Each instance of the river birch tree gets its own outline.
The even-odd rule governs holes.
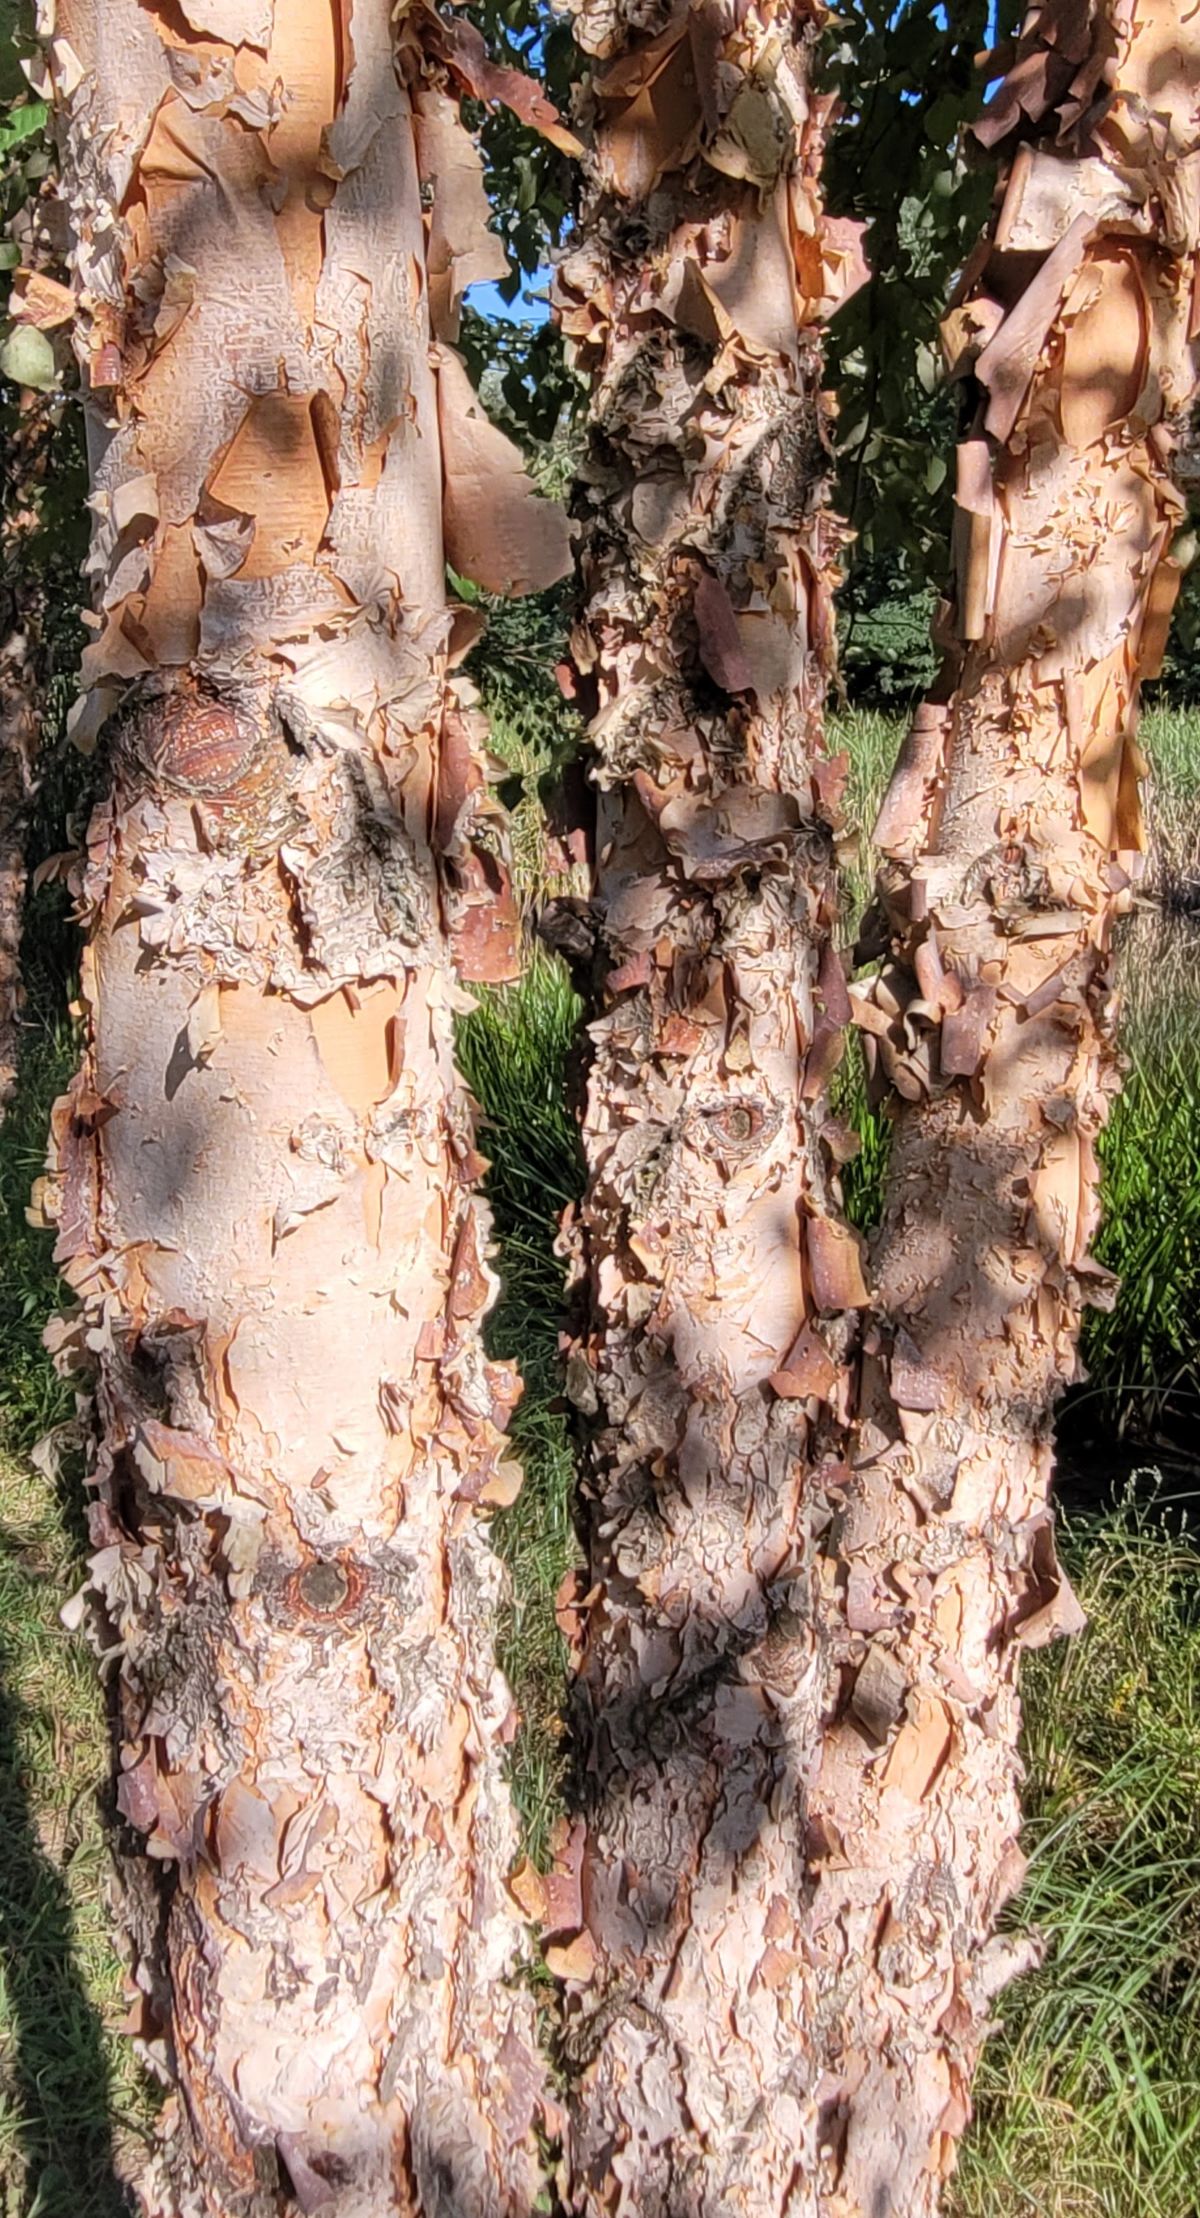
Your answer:
[[[1200,14],[1185,0],[1048,0],[1030,9],[977,133],[1001,158],[993,218],[964,271],[942,328],[948,372],[961,383],[953,588],[937,622],[943,674],[913,719],[878,824],[881,968],[857,1004],[895,1127],[853,1445],[825,1629],[830,1715],[809,1797],[808,1953],[821,1997],[821,2078],[829,2218],[932,2213],[970,2111],[970,2080],[998,1990],[1037,1946],[994,1925],[1021,1881],[1018,1664],[1022,1650],[1079,1628],[1082,1616],[1056,1564],[1049,1503],[1055,1401],[1076,1375],[1081,1311],[1114,1291],[1091,1253],[1099,1219],[1096,1145],[1118,1084],[1112,953],[1142,862],[1138,686],[1159,669],[1180,571],[1172,552],[1192,466],[1200,212]]]
[[[597,1418],[593,1470],[584,1487],[590,1560],[570,1615],[580,1647],[582,1922],[559,1946],[575,2069],[573,2208],[694,2218],[929,2218],[954,2159],[993,1995],[1034,1948],[993,1930],[1020,1879],[1017,1659],[1080,1619],[1056,1564],[1048,1504],[1053,1403],[1074,1374],[1081,1305],[1110,1293],[1089,1251],[1098,1219],[1095,1145],[1116,1085],[1110,951],[1141,853],[1137,686],[1157,669],[1179,572],[1173,558],[1194,393],[1200,19],[1179,0],[1048,0],[1030,11],[978,134],[1001,155],[994,217],[964,271],[944,327],[948,368],[963,388],[953,595],[938,618],[944,674],[916,715],[880,819],[879,976],[853,1000],[897,1128],[870,1298],[836,1206],[838,1139],[821,1104],[843,984],[830,952],[830,791],[817,740],[834,528],[824,513],[816,318],[839,246],[814,192],[823,111],[808,87],[812,17],[789,10],[582,11],[597,139],[580,246],[562,271],[563,325],[592,381],[592,440],[584,478],[587,608],[576,657],[596,689],[597,877],[606,969],[584,1128],[590,1178],[576,1241],[592,1322],[573,1359],[573,1390]],[[864,1312],[849,1409],[846,1316]]]
[[[57,0],[41,20],[62,161],[90,455],[93,611],[75,737],[103,749],[104,778],[76,881],[85,928],[83,1067],[55,1114],[52,1176],[42,1194],[78,1306],[52,1333],[61,1362],[95,1373],[91,1609],[112,1675],[126,1886],[138,1999],[130,2020],[175,2083],[142,2200],[154,2212],[264,2218],[285,2208],[363,2218],[527,2214],[536,2188],[533,2131],[542,2089],[529,1994],[509,1981],[520,1930],[506,1887],[516,1834],[501,1765],[513,1713],[492,1652],[499,1574],[483,1520],[518,1484],[502,1435],[519,1382],[485,1357],[479,1327],[494,1287],[471,1115],[451,1054],[461,979],[512,971],[511,918],[471,693],[451,673],[462,641],[445,593],[445,562],[496,591],[541,586],[565,567],[562,516],[530,494],[513,449],[487,426],[453,346],[464,285],[498,272],[476,152],[460,124],[450,30],[429,10],[376,0]]]
[[[583,1493],[589,1561],[575,1602],[582,1863],[579,1904],[558,1903],[551,1962],[568,1980],[566,2043],[574,2071],[571,2207],[652,2217],[799,2210],[817,2159],[812,2062],[817,2002],[804,1942],[805,1777],[818,1734],[822,1680],[814,1667],[808,1490],[846,1404],[849,1319],[866,1297],[858,1248],[841,1219],[837,1179],[847,1140],[827,1115],[826,1088],[850,1009],[833,942],[838,765],[821,743],[841,530],[826,504],[830,456],[819,325],[860,271],[856,232],[825,217],[817,177],[829,104],[811,84],[820,8],[712,0],[669,12],[600,1],[579,11],[576,33],[594,62],[587,98],[593,140],[578,238],[559,271],[559,311],[573,360],[591,379],[590,439],[582,476],[584,614],[574,644],[582,684],[590,689],[602,980],[583,1128],[589,1183],[574,1237],[591,1320],[570,1361],[570,1391],[597,1422]]]

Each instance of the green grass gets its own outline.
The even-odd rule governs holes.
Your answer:
[[[828,742],[831,753],[845,751],[849,758],[849,773],[843,805],[846,839],[842,852],[842,917],[846,938],[852,938],[873,892],[876,858],[871,838],[874,821],[895,760],[904,729],[902,721],[873,709],[850,709],[829,716]]]
[[[1087,1634],[1030,1660],[1025,1673],[1028,1879],[1016,1909],[1017,1923],[1039,1927],[1048,1941],[1044,1968],[1007,1991],[997,2006],[1004,2029],[987,2048],[976,2088],[977,2123],[968,2139],[948,2218],[1194,2218],[1200,2197],[1200,1575],[1200,1548],[1190,1532],[1174,1538],[1143,1500],[1066,1533],[1063,1554],[1090,1618]]]
[[[1197,1052],[1197,1008],[1146,1028],[1129,1042],[1130,1068],[1101,1144],[1103,1220],[1095,1248],[1100,1261],[1117,1274],[1121,1285],[1113,1312],[1088,1312],[1083,1341],[1084,1358],[1092,1378],[1091,1394],[1115,1405],[1131,1429],[1145,1428],[1167,1409],[1180,1421],[1200,1405],[1200,1062]]]
[[[115,2030],[126,2011],[122,1968],[111,1939],[108,1863],[97,1798],[107,1750],[103,1706],[93,1659],[58,1624],[58,1609],[83,1576],[74,1501],[66,1511],[52,1479],[4,1454],[0,1464],[0,2208],[3,2218],[116,2218],[124,2210],[118,2180],[150,2122],[153,2105],[129,2044]]]
[[[1195,1045],[1200,1022],[1200,713],[1164,706],[1147,712],[1142,736],[1152,769],[1147,810],[1151,839],[1146,880],[1134,917],[1124,928],[1118,966],[1122,1011],[1123,1088],[1100,1144],[1103,1218],[1096,1255],[1121,1280],[1116,1308],[1086,1313],[1082,1346],[1093,1394],[1129,1429],[1150,1428],[1169,1408],[1176,1422],[1200,1411],[1200,1056]],[[831,720],[831,745],[849,750],[851,765],[845,814],[857,837],[844,869],[843,928],[849,939],[869,897],[876,863],[869,833],[903,730],[903,723],[875,711],[851,711]],[[836,1107],[861,1135],[861,1153],[844,1173],[845,1206],[864,1232],[878,1223],[888,1148],[887,1120],[867,1108],[859,1048],[853,1040],[835,1084]],[[1189,913],[1191,882],[1196,884],[1195,915]]]
[[[25,1219],[30,1184],[42,1167],[50,1107],[75,1057],[65,1018],[54,1030],[34,1023],[26,1034],[20,1083],[0,1139],[0,1386],[0,2213],[3,2218],[116,2218],[124,2208],[118,2181],[123,2162],[149,2122],[152,2103],[129,2044],[114,2031],[127,2007],[107,1902],[108,1861],[96,1794],[107,1763],[103,1702],[93,1659],[59,1624],[58,1611],[84,1576],[82,1489],[67,1444],[74,1401],[41,1347],[42,1329],[58,1298],[49,1238]],[[30,1449],[56,1427],[55,1451],[30,1460]]]
[[[58,1282],[51,1258],[51,1242],[43,1228],[29,1224],[26,1212],[33,1183],[44,1167],[51,1105],[66,1084],[77,1056],[65,1016],[55,1027],[31,1024],[23,1040],[20,1082],[3,1123],[0,1150],[0,1237],[5,1265],[0,1275],[0,1444],[12,1451],[25,1450],[72,1413],[71,1393],[55,1373],[42,1345],[43,1328],[58,1302]]]
[[[1003,2030],[988,2048],[950,2218],[1197,2218],[1200,2120],[1200,1551],[1158,1516],[1128,1505],[1069,1534],[1065,1554],[1093,1622],[1079,1641],[1033,1660],[1026,1673],[1030,1879],[1015,1916],[1040,1925],[1050,1945],[1045,1969],[1000,1998]],[[47,1241],[23,1217],[28,1184],[40,1167],[48,1109],[75,1054],[66,1024],[31,1026],[17,1099],[0,1139],[0,1232],[6,1258],[0,1310],[0,2218],[118,2218],[118,2174],[152,2117],[152,2101],[116,2028],[126,2004],[105,1901],[103,1842],[95,1795],[106,1765],[103,1711],[90,1658],[60,1628],[56,1612],[81,1574],[78,1486],[27,1463],[31,1442],[71,1412],[39,1341],[55,1293]],[[492,1523],[513,1582],[501,1653],[524,1714],[510,1771],[529,1851],[543,1861],[562,1795],[565,1653],[554,1622],[554,1595],[575,1554],[569,1523],[574,1454],[560,1387],[561,1264],[553,1249],[561,1209],[580,1189],[579,1143],[567,1099],[580,1009],[561,964],[538,952],[517,987],[483,992],[458,1033],[463,1072],[480,1100],[504,1295],[488,1328],[493,1352],[518,1359],[527,1383],[512,1429],[528,1477],[516,1504]],[[1125,1241],[1124,1346],[1159,1364],[1168,1314],[1180,1351],[1196,1273],[1180,1229],[1200,1194],[1195,1070],[1184,1059],[1155,1078],[1141,1055],[1106,1145],[1111,1238]],[[551,755],[516,696],[496,741],[530,808],[521,878],[531,885],[538,862],[532,803]],[[852,806],[867,817],[899,732],[882,716],[840,720],[854,756]],[[848,1175],[856,1209],[866,1213],[880,1174],[882,1134],[867,1121],[863,1155]],[[1177,794],[1187,795],[1193,746],[1185,726],[1169,725],[1163,745]],[[851,1067],[845,1105],[864,1120]]]
[[[518,1362],[526,1385],[510,1431],[526,1475],[517,1502],[493,1519],[493,1538],[510,1571],[512,1595],[503,1626],[500,1659],[519,1703],[523,1723],[510,1756],[510,1774],[528,1851],[544,1867],[552,1827],[562,1808],[562,1720],[566,1689],[566,1649],[554,1618],[555,1596],[576,1555],[569,1519],[574,1463],[563,1397],[558,1341],[563,1307],[563,1266],[552,1250],[561,1213],[582,1187],[579,1138],[566,1102],[566,1077],[581,1012],[562,963],[536,951],[518,985],[483,992],[476,1012],[459,1023],[459,1063],[484,1112],[481,1145],[492,1161],[487,1183],[500,1241],[502,1296],[487,1330],[490,1351]]]

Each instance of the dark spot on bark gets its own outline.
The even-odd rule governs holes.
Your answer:
[[[350,1583],[343,1568],[334,1561],[316,1561],[307,1566],[298,1579],[298,1590],[307,1608],[316,1614],[327,1615],[334,1614],[345,1601],[350,1589]]]
[[[745,1096],[701,1109],[689,1122],[688,1137],[705,1155],[729,1162],[747,1158],[766,1146],[778,1130],[783,1115],[779,1105]]]

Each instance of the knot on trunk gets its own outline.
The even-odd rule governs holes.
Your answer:
[[[296,758],[277,719],[241,700],[224,699],[211,690],[180,686],[170,691],[140,689],[130,696],[114,724],[111,741],[115,777],[129,788],[159,796],[175,795],[201,803],[212,830],[236,845],[274,842],[293,819]]]

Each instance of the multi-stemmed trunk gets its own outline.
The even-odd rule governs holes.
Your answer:
[[[512,1714],[491,1645],[499,1575],[482,1519],[516,1488],[501,1436],[518,1382],[484,1357],[479,1325],[493,1288],[469,1102],[455,1077],[451,1034],[462,974],[504,974],[502,878],[468,694],[455,686],[443,560],[495,586],[542,583],[563,566],[562,522],[524,491],[513,453],[474,411],[452,341],[461,288],[490,262],[478,163],[444,83],[436,21],[377,0],[192,0],[158,11],[131,0],[60,0],[45,30],[70,215],[90,453],[95,609],[77,737],[99,733],[108,771],[81,868],[85,1064],[57,1113],[48,1207],[79,1310],[54,1330],[61,1358],[96,1370],[92,1602],[115,1678],[121,1813],[147,1853],[128,1866],[141,2030],[177,2084],[144,2202],[170,2213],[527,2214],[536,2189],[532,2131],[542,2093],[530,1994],[511,1979],[520,1931],[504,1882],[516,1848],[502,1759]]]
[[[588,1569],[567,1619],[581,1640],[576,1709],[583,1836],[580,1901],[552,1892],[550,1963],[569,1979],[564,2043],[574,2079],[569,2193],[573,2208],[653,2217],[799,2211],[816,2161],[811,2067],[819,2006],[804,1938],[805,1776],[821,1709],[810,1631],[816,1602],[804,1498],[825,1425],[844,1413],[847,1316],[864,1297],[858,1250],[839,1219],[837,1173],[846,1138],[829,1125],[824,1092],[850,1008],[832,942],[837,768],[822,750],[822,703],[832,655],[831,597],[841,533],[826,506],[828,456],[819,323],[856,268],[854,235],[824,218],[817,179],[826,106],[810,89],[819,8],[704,0],[647,35],[640,8],[584,7],[577,35],[597,60],[589,91],[594,138],[578,241],[559,270],[559,313],[575,362],[592,379],[591,430],[580,495],[586,606],[574,647],[583,685],[593,688],[592,775],[599,789],[595,894],[604,951],[583,1135],[590,1178],[574,1236],[590,1319],[568,1367],[572,1395],[596,1420],[584,1497]]]
[[[596,1416],[585,1584],[568,1611],[580,1646],[582,1895],[556,1897],[574,2099],[571,2199],[579,2210],[874,2218],[932,2211],[969,2110],[969,2081],[994,1993],[1029,1950],[993,1932],[1018,1879],[1017,1655],[1078,1620],[1056,1566],[1046,1504],[1053,1402],[1073,1373],[1080,1307],[1106,1291],[1088,1252],[1096,1221],[1095,1141],[1116,1081],[1109,1006],[1110,937],[1138,867],[1136,686],[1157,664],[1174,589],[1180,447],[1192,398],[1200,31],[1179,3],[1035,9],[980,135],[1005,149],[1004,193],[945,326],[951,369],[979,399],[959,456],[955,600],[939,620],[947,668],[915,721],[879,824],[886,964],[857,1007],[897,1120],[850,1456],[839,1459],[845,1315],[866,1293],[836,1213],[837,1135],[822,1136],[821,1090],[843,995],[829,955],[829,789],[816,744],[828,560],[812,314],[831,240],[811,194],[819,132],[786,22],[696,7],[652,38],[600,8],[583,12],[597,134],[581,246],[561,273],[562,320],[595,394],[585,486],[587,612],[576,657],[596,687],[597,895],[608,959],[584,1126],[591,1180],[576,1237],[592,1318],[571,1366],[573,1392]]]
[[[1017,1665],[1021,1649],[1077,1627],[1080,1613],[1056,1566],[1048,1509],[1054,1401],[1074,1375],[1082,1305],[1109,1297],[1090,1251],[1098,1216],[1096,1144],[1118,1081],[1112,1034],[1112,936],[1139,868],[1138,682],[1157,671],[1179,572],[1171,557],[1196,379],[1200,16],[1187,0],[1093,0],[1092,7],[1035,6],[979,133],[1004,151],[996,216],[967,268],[944,327],[948,366],[964,383],[953,598],[940,617],[943,677],[916,715],[878,822],[883,968],[858,1005],[895,1128],[873,1276],[853,1470],[837,1494],[839,1579],[828,1591],[826,1651],[841,1696],[809,1794],[807,1956],[820,2004],[830,2218],[931,2213],[969,2111],[969,2082],[995,1993],[1031,1948],[993,1930],[1020,1877]]]

